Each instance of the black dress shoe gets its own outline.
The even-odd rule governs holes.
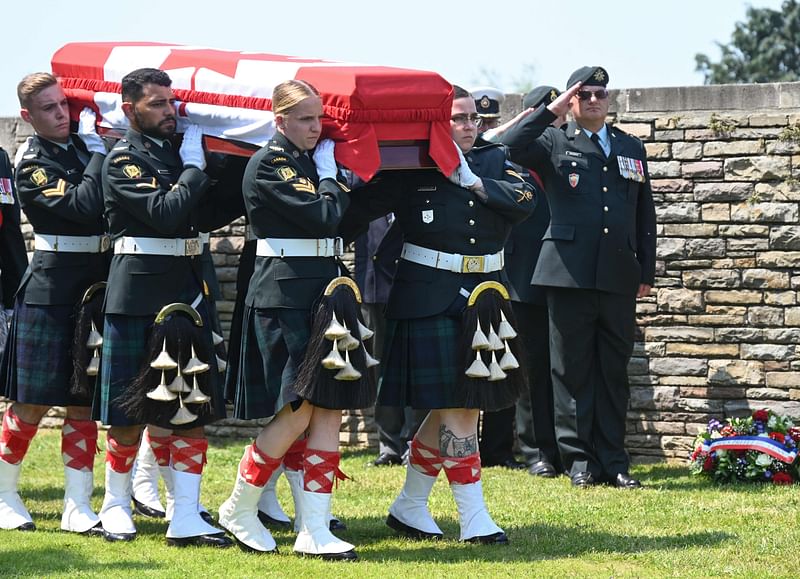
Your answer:
[[[635,489],[642,488],[642,485],[640,481],[632,477],[626,473],[618,473],[613,481],[613,485],[617,488],[628,489]]]
[[[442,534],[438,533],[431,533],[409,526],[398,519],[391,514],[389,514],[386,521],[387,526],[409,538],[417,540],[439,540],[442,538]]]
[[[571,484],[576,487],[584,488],[598,484],[593,475],[589,472],[582,471],[575,474],[571,476]]]
[[[331,532],[338,531],[343,531],[347,530],[347,525],[335,517],[332,517],[329,522],[329,529]]]
[[[133,541],[136,537],[137,533],[113,533],[103,529],[103,536],[106,541],[113,542],[126,542]]]
[[[469,538],[464,541],[470,543],[491,544],[508,544],[509,542],[507,535],[503,532],[499,532],[490,535],[480,536]]]
[[[233,546],[233,541],[226,536],[224,532],[208,534],[190,537],[174,538],[167,537],[166,542],[168,546],[184,547],[191,546],[203,546],[221,548],[227,548]]]
[[[95,526],[79,534],[87,536],[104,536],[104,530],[100,521]]]
[[[532,464],[528,469],[530,475],[545,478],[555,478],[558,474],[554,466],[549,462],[545,460],[541,460]]]
[[[269,527],[279,529],[288,529],[292,526],[291,522],[279,520],[273,518],[266,513],[259,510],[257,514],[259,520],[265,527]]]
[[[32,522],[27,522],[15,528],[15,530],[27,532],[35,531],[36,529],[35,524]]]
[[[369,462],[367,466],[385,466],[402,465],[402,458],[396,454],[388,453],[382,453],[374,460]]]
[[[271,554],[278,554],[279,552],[278,547],[270,551],[264,551],[256,549],[242,542],[234,536],[234,541],[243,552],[262,554],[266,555]]]
[[[148,506],[134,498],[132,499],[133,505],[133,510],[138,514],[146,517],[155,518],[165,518],[165,512]]]
[[[354,550],[351,550],[341,553],[309,554],[305,553],[301,553],[302,556],[307,557],[314,557],[319,558],[324,560],[335,561],[355,561],[359,558]]]

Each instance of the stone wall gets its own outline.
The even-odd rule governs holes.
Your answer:
[[[654,295],[638,303],[639,334],[630,368],[631,388],[627,443],[630,452],[639,459],[685,459],[694,435],[710,418],[741,414],[762,406],[800,418],[800,362],[796,354],[800,334],[800,83],[716,86],[621,90],[612,93],[612,115],[618,127],[645,140],[659,224],[657,279]],[[236,265],[243,241],[241,224],[234,224],[214,234],[212,247],[224,298],[219,307],[224,327],[228,327],[235,294]],[[371,410],[344,416],[341,442],[360,446],[377,444]],[[254,436],[260,424],[226,420],[211,429],[219,436]],[[12,153],[25,134],[17,132],[17,119],[0,119],[0,144]],[[509,95],[503,110],[506,119],[520,110],[521,95]]]

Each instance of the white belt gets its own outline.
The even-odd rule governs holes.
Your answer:
[[[501,270],[504,265],[504,255],[503,251],[494,254],[482,255],[470,255],[452,254],[430,249],[409,243],[404,243],[401,255],[402,259],[433,268],[459,273],[487,273]]]
[[[342,238],[309,239],[279,238],[268,238],[258,239],[256,243],[256,255],[264,257],[335,257],[343,255],[343,243]]]
[[[135,254],[154,255],[177,256],[196,256],[201,254],[203,247],[201,237],[186,239],[168,239],[156,238],[123,236],[115,241],[114,246],[114,250],[115,254]]]
[[[98,253],[107,251],[110,247],[110,239],[108,235],[90,236],[77,236],[46,234],[34,234],[34,249],[42,251],[80,253]]]

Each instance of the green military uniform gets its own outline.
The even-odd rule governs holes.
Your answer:
[[[557,128],[548,126],[556,117],[544,107],[522,120],[502,137],[513,161],[535,170],[542,177],[552,216],[531,283],[548,287],[552,376],[555,391],[556,433],[563,464],[571,476],[589,472],[595,480],[611,479],[628,471],[629,461],[624,449],[625,420],[629,393],[626,367],[633,348],[635,321],[635,295],[640,284],[654,284],[656,233],[654,208],[644,146],[641,141],[616,128],[608,127],[610,143],[608,158],[574,121]]]

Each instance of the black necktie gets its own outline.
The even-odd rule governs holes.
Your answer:
[[[605,158],[606,156],[605,151],[601,144],[599,136],[597,133],[592,133],[591,137],[590,138],[596,145],[599,149]]]

